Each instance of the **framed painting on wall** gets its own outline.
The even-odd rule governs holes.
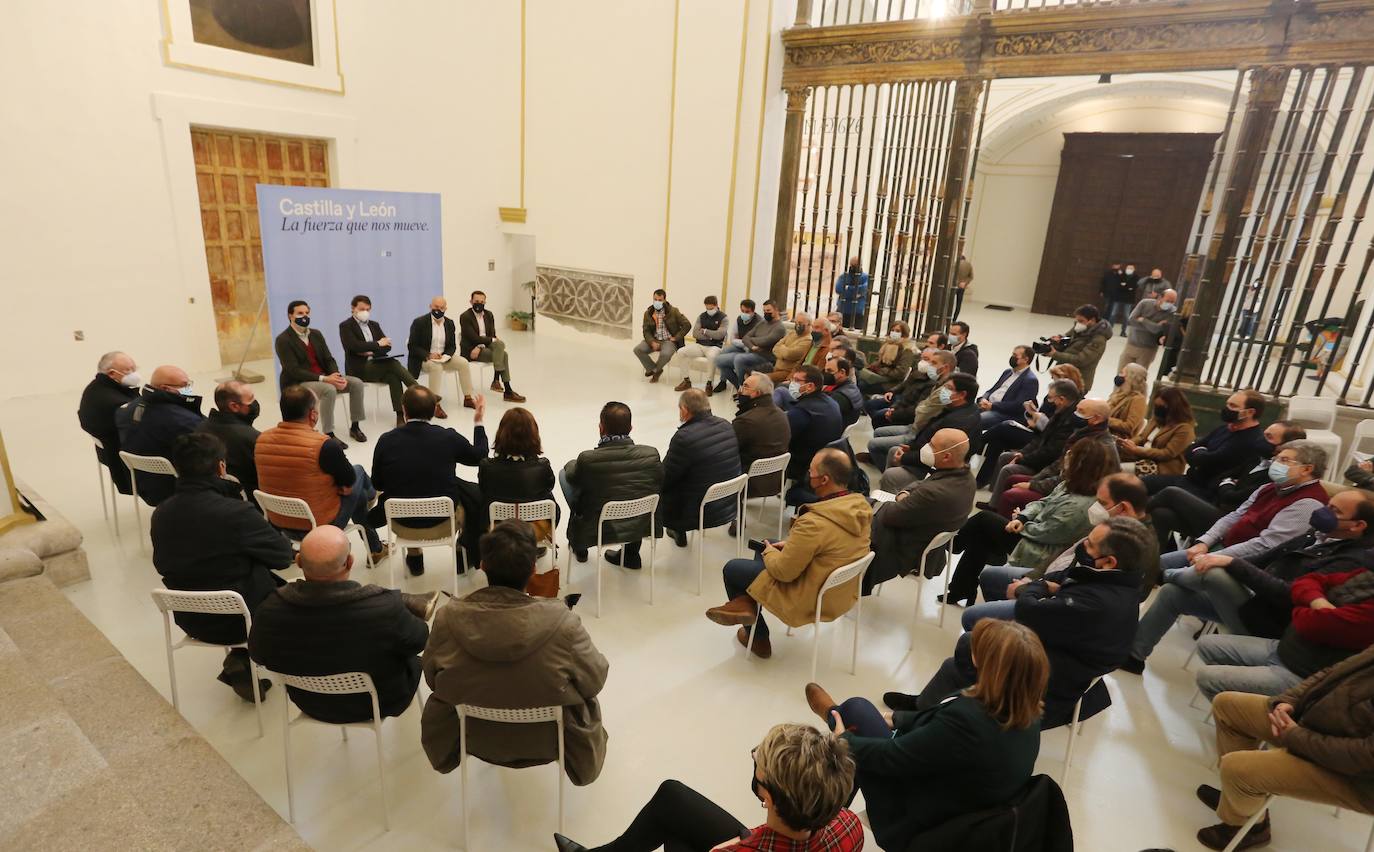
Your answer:
[[[166,65],[260,81],[343,94],[343,80],[338,52],[335,0],[163,0],[163,54]]]

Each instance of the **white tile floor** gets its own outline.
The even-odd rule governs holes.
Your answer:
[[[656,605],[647,604],[647,578],[612,568],[606,572],[604,618],[595,619],[587,599],[579,609],[596,643],[612,663],[602,701],[611,744],[603,774],[593,786],[568,790],[567,834],[588,844],[610,840],[665,777],[687,781],[752,826],[763,816],[748,787],[749,751],[770,725],[782,721],[811,721],[801,690],[808,676],[811,633],[776,637],[774,658],[765,662],[745,660],[730,630],[708,622],[701,613],[724,596],[716,580],[697,598],[694,553],[661,544]],[[1188,703],[1195,687],[1182,668],[1195,624],[1187,623],[1166,636],[1144,678],[1118,673],[1110,681],[1114,707],[1088,723],[1066,781],[1061,767],[1066,731],[1045,734],[1039,767],[1065,785],[1080,850],[1197,849],[1194,831],[1212,820],[1191,793],[1198,783],[1214,783],[1212,729]],[[71,598],[159,690],[168,691],[160,621],[147,593],[159,583],[148,556],[140,550],[128,498],[121,498],[121,538],[101,517],[91,448],[75,419],[77,393],[7,399],[0,416],[14,471],[64,511],[84,531],[94,579],[69,590]],[[383,726],[394,830],[383,833],[371,737],[360,731],[345,745],[333,731],[308,725],[295,737],[298,828],[308,843],[327,850],[453,848],[461,843],[458,775],[442,776],[431,770],[419,746],[417,713],[413,709]],[[629,353],[630,344],[587,338],[570,363],[567,344],[513,333],[510,342],[518,386],[541,422],[546,453],[557,466],[595,442],[597,412],[605,400],[618,397],[634,409],[636,439],[665,448],[678,419],[671,382],[649,385]],[[916,690],[949,651],[959,628],[955,611],[937,628],[934,590],[926,587],[920,623],[913,628],[914,582],[904,580],[865,604],[857,677],[847,674],[851,620],[824,626],[819,680],[840,699],[855,694],[877,699],[885,689]],[[286,813],[280,725],[281,693],[268,698],[268,734],[257,740],[252,709],[215,681],[216,652],[194,650],[178,654],[183,713],[273,806]],[[557,815],[554,769],[507,770],[478,763],[470,770],[473,850],[549,850]],[[1275,850],[1362,849],[1370,818],[1294,801],[1281,801],[1274,810]],[[972,304],[966,315],[982,353],[984,382],[995,379],[1012,345],[1067,327],[1063,318],[993,311]],[[707,538],[707,564],[718,571],[734,545],[718,530]],[[405,588],[416,590],[438,588],[440,551],[431,551],[431,571]],[[260,383],[264,428],[275,422],[275,388]],[[1113,339],[1099,373],[1099,388],[1106,388],[1122,342]],[[456,407],[448,424],[468,432],[472,412]],[[352,460],[369,466],[373,441],[350,448]],[[382,411],[365,427],[375,442],[390,416]],[[491,432],[506,406],[489,393]],[[578,566],[576,589],[588,591],[588,566]],[[729,397],[714,398],[718,413],[733,415]],[[198,387],[209,392],[214,375],[195,375]]]

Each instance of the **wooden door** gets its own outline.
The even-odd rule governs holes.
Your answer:
[[[1033,303],[1035,312],[1068,316],[1085,302],[1102,306],[1097,283],[1112,261],[1132,262],[1142,277],[1158,266],[1171,281],[1178,278],[1217,134],[1191,133],[1066,133],[1059,175]]]
[[[330,185],[326,142],[321,140],[192,127],[191,134],[204,241],[221,361],[224,365],[237,365],[251,336],[253,341],[247,356],[250,360],[271,357],[272,344],[266,313],[261,310],[265,284],[255,185],[259,183],[324,187]]]

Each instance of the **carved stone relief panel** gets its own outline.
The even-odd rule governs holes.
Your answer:
[[[536,275],[538,295],[536,309],[539,315],[549,317],[581,331],[596,333],[617,339],[630,339],[633,335],[633,310],[634,280],[632,276],[548,266],[536,266]]]

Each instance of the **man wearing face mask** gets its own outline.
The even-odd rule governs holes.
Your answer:
[[[787,470],[788,478],[797,479],[804,473],[813,456],[825,446],[841,437],[844,427],[838,404],[823,393],[824,378],[820,369],[812,365],[802,365],[793,374],[788,388],[794,404],[786,411],[790,433],[789,450],[791,456]]]
[[[260,413],[260,407],[250,384],[232,380],[218,385],[214,393],[215,407],[197,430],[217,436],[225,444],[227,473],[238,479],[244,496],[250,501],[254,501],[253,492],[258,486],[255,458],[255,445],[260,433],[252,425]]]
[[[466,408],[475,408],[469,363],[466,358],[456,357],[458,342],[456,323],[447,314],[447,300],[442,296],[436,296],[430,301],[429,311],[414,320],[411,325],[407,343],[408,362],[407,369],[417,379],[424,373],[430,391],[438,395],[445,373],[456,373]],[[447,417],[440,405],[434,414],[439,420]]]
[[[928,382],[923,385],[910,384],[901,397],[894,397],[892,407],[884,413],[873,414],[874,431],[866,452],[858,455],[858,461],[870,463],[883,472],[894,462],[890,457],[893,449],[904,444],[910,444],[918,433],[945,410],[946,405],[941,396],[942,387],[956,371],[957,361],[953,353],[943,350],[925,350],[912,373],[921,373]],[[915,395],[920,393],[923,387],[924,393],[919,400],[912,400]]]
[[[969,444],[967,435],[957,429],[945,428],[937,431],[920,451],[931,472],[926,479],[913,482],[892,501],[878,505],[873,518],[872,543],[875,558],[865,575],[864,594],[869,593],[875,585],[920,568],[916,562],[934,537],[940,533],[958,531],[968,516],[976,489],[973,476],[966,461]],[[926,576],[936,576],[944,567],[944,553],[932,554],[924,569]]]
[[[1128,323],[1127,342],[1118,361],[1118,373],[1128,364],[1137,363],[1147,368],[1151,365],[1168,334],[1177,309],[1177,292],[1167,288],[1158,298],[1146,298],[1137,303],[1129,316]]]
[[[869,276],[862,271],[860,256],[850,258],[848,267],[844,273],[837,278],[835,286],[838,307],[842,317],[842,325],[851,328],[858,327],[862,322],[868,299]]]
[[[1002,492],[994,492],[993,497],[998,512],[1009,518],[1013,509],[1026,505],[1049,494],[1061,482],[1065,457],[1073,447],[1083,441],[1092,441],[1101,445],[1110,457],[1112,466],[1119,466],[1119,455],[1115,440],[1109,429],[1109,406],[1105,400],[1085,399],[1079,401],[1074,412],[1075,429],[1069,434],[1060,453],[1031,474],[1008,474],[1003,481],[1007,488]]]
[[[345,351],[345,372],[367,383],[385,383],[389,388],[396,426],[404,426],[405,420],[402,405],[402,397],[405,389],[418,383],[414,377],[391,352],[392,344],[379,323],[371,319],[371,301],[366,295],[356,295],[351,301],[352,316],[339,324],[340,339]],[[441,408],[438,415],[446,417]]]
[[[682,392],[692,387],[691,369],[699,358],[707,362],[704,390],[711,395],[717,373],[716,358],[729,336],[730,328],[729,318],[720,310],[717,296],[707,296],[704,300],[704,308],[695,321],[691,330],[693,341],[680,348],[669,365],[677,367],[682,376],[680,383],[675,387],[675,391]]]
[[[195,393],[191,380],[184,370],[176,366],[164,365],[156,368],[136,399],[124,405],[116,414],[120,449],[137,455],[169,457],[175,438],[198,429],[204,419],[200,409],[202,398]],[[156,506],[175,491],[175,477],[136,471],[137,494],[147,505]]]
[[[1094,678],[1112,672],[1127,655],[1138,612],[1139,566],[1143,560],[1142,543],[1148,536],[1132,518],[1112,517],[1094,527],[1088,537],[1076,547],[1074,561],[1058,582],[1045,579],[1020,583],[1014,591],[1014,620],[1032,629],[1040,639],[1050,660],[1050,678],[1044,701],[1043,731],[1068,723],[1081,697],[1081,719],[1088,719],[1112,703],[1104,684],[1088,689]],[[952,657],[946,660],[918,695],[886,693],[882,700],[893,710],[924,710],[937,705],[946,697],[975,683],[977,675],[970,649],[970,633],[961,634]]]
[[[739,450],[741,470],[747,472],[755,461],[779,456],[788,451],[791,435],[788,417],[774,402],[773,381],[763,373],[755,372],[746,378],[737,395],[738,410],[732,424]],[[753,495],[773,495],[781,491],[783,472],[750,478],[749,493]]]
[[[676,352],[685,344],[685,336],[691,329],[691,325],[680,311],[666,300],[666,291],[658,289],[653,292],[653,303],[645,310],[642,320],[643,339],[633,348],[633,352],[645,370],[645,376],[650,378],[650,383],[657,383],[666,367]],[[657,353],[657,361],[650,357],[652,353]]]
[[[1099,290],[1103,297],[1106,311],[1106,321],[1110,323],[1120,318],[1123,336],[1126,332],[1126,319],[1137,298],[1136,289],[1138,277],[1133,264],[1122,265],[1120,262],[1111,264],[1100,283]],[[1089,374],[1084,371],[1085,380]]]
[[[787,381],[796,367],[802,364],[823,365],[826,352],[820,345],[825,336],[818,328],[814,332],[810,315],[799,311],[793,318],[793,329],[784,335],[773,347],[774,365],[768,376],[775,382]]]
[[[118,454],[121,448],[116,418],[117,411],[138,396],[142,381],[133,358],[122,351],[111,351],[100,357],[96,375],[83,391],[78,410],[78,417],[82,429],[101,443],[102,447],[96,449],[97,458],[108,469],[112,481],[120,493],[131,494],[130,473]]]
[[[1220,622],[1231,633],[1242,634],[1248,632],[1237,609],[1250,595],[1224,573],[1208,580],[1206,575],[1223,566],[1216,557],[1254,558],[1308,531],[1313,513],[1325,506],[1328,498],[1320,480],[1326,466],[1326,452],[1320,445],[1306,440],[1283,444],[1269,468],[1270,483],[1261,487],[1241,506],[1219,520],[1188,549],[1164,554],[1159,562],[1166,584],[1142,619],[1128,660],[1121,668],[1135,674],[1143,673],[1147,657],[1180,614],[1197,614],[1206,619]]]
[[[1203,499],[1214,498],[1220,482],[1238,471],[1242,473],[1252,468],[1260,459],[1272,456],[1273,450],[1259,422],[1266,407],[1266,400],[1258,391],[1245,389],[1231,393],[1220,413],[1222,424],[1194,443],[1183,453],[1189,467],[1183,476],[1149,476],[1144,479],[1152,495],[1160,493],[1165,487],[1178,486]]]
[[[1033,350],[1028,346],[1015,346],[1008,360],[1009,368],[1004,370],[992,387],[979,398],[980,421],[984,430],[990,429],[997,424],[1009,420],[1022,421],[1025,403],[1038,397],[1039,383],[1034,370],[1029,369],[1033,358]]]
[[[1093,385],[1095,373],[1112,333],[1111,323],[1101,318],[1096,306],[1084,304],[1075,311],[1073,328],[1064,335],[1056,335],[1050,338],[1055,347],[1047,354],[1050,362],[1071,364],[1079,369],[1084,381],[1083,394],[1090,392]]]
[[[854,373],[851,363],[845,358],[834,352],[835,357],[827,356],[823,378],[824,384],[822,389],[839,407],[843,424],[847,427],[858,421],[862,397],[854,381]]]
[[[1054,379],[1050,384],[1039,414],[1043,416],[1047,409],[1049,415],[1043,428],[1033,434],[1020,450],[1003,450],[1001,444],[989,443],[985,451],[985,462],[980,469],[977,480],[980,487],[990,487],[992,495],[998,495],[1004,491],[1011,476],[1033,474],[1062,454],[1067,440],[1081,425],[1076,415],[1077,405],[1081,401],[1076,384],[1066,379]],[[1027,422],[1036,422],[1037,415],[1027,414]]]
[[[1145,298],[1156,299],[1160,297],[1164,291],[1173,287],[1172,282],[1165,278],[1161,268],[1153,268],[1148,277],[1139,279],[1137,288],[1139,295]]]
[[[938,388],[937,397],[942,404],[942,411],[928,422],[909,442],[893,449],[889,455],[888,465],[880,482],[881,489],[895,493],[909,487],[912,483],[925,477],[932,469],[928,463],[929,455],[925,448],[940,429],[955,429],[964,434],[970,443],[969,452],[977,451],[981,434],[977,407],[973,404],[978,388],[976,378],[966,373],[955,372]]]
[[[747,351],[743,339],[764,322],[757,312],[756,303],[750,299],[743,299],[739,304],[739,312],[733,320],[731,333],[716,355],[716,362],[713,368],[721,377],[716,384],[707,386],[708,395],[725,391],[727,380],[719,372],[727,362],[733,364],[736,358]]]
[[[958,371],[977,376],[979,361],[979,354],[977,345],[969,342],[970,327],[967,322],[955,321],[950,324],[947,337],[950,350],[956,357]]]
[[[334,438],[334,420],[337,394],[348,394],[351,425],[348,436],[359,443],[366,442],[367,436],[360,430],[360,422],[365,416],[365,385],[359,377],[341,375],[322,332],[310,327],[310,306],[303,300],[293,300],[288,305],[289,325],[275,339],[275,351],[280,368],[280,390],[299,385],[312,391],[320,401],[321,425],[324,433]],[[341,446],[348,448],[341,440]]]
[[[503,399],[508,402],[523,403],[527,399],[513,390],[511,383],[509,361],[505,342],[496,335],[496,317],[486,310],[487,295],[481,290],[473,290],[470,296],[470,308],[459,316],[459,326],[461,338],[459,351],[465,359],[493,364],[494,374],[490,389],[494,391],[503,391]]]
[[[721,383],[716,387],[716,392],[722,391],[727,382],[737,388],[741,385],[743,378],[753,370],[768,368],[769,373],[774,360],[773,348],[783,337],[786,331],[779,317],[778,308],[771,299],[764,302],[762,308],[763,319],[756,322],[727,346],[717,359]],[[742,312],[739,319],[741,326],[747,323],[742,303]]]

